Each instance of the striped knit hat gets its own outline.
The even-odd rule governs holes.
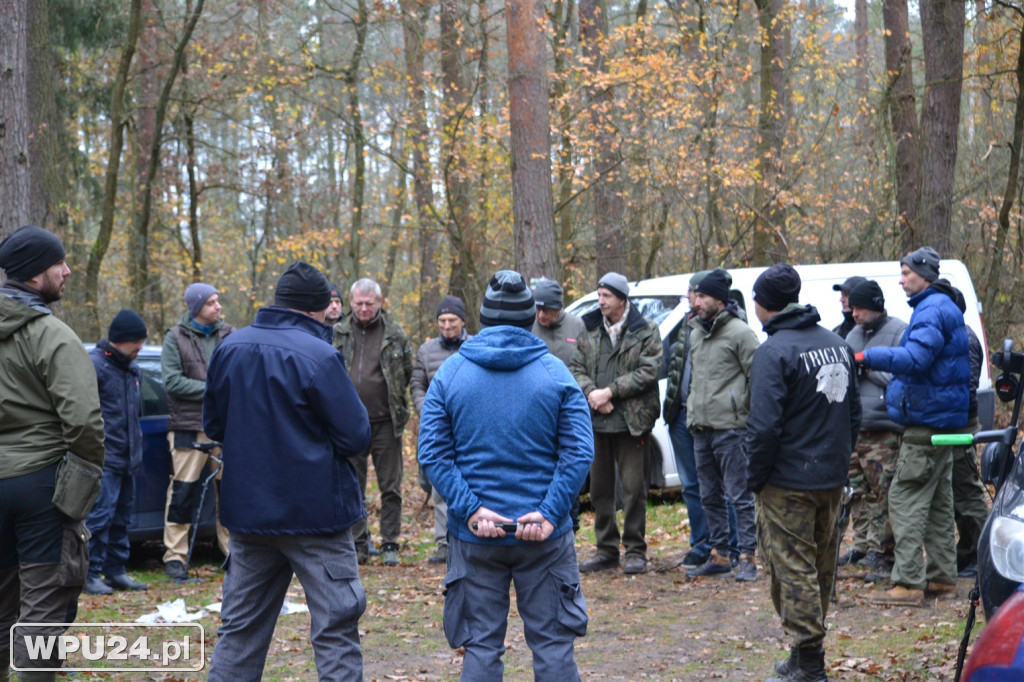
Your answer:
[[[503,270],[494,274],[490,280],[480,307],[480,322],[482,327],[505,325],[517,326],[528,330],[532,328],[535,318],[535,305],[532,293],[520,273],[509,270]]]

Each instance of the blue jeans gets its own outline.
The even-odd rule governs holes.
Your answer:
[[[711,547],[709,530],[706,515],[702,505],[694,453],[694,443],[692,435],[686,426],[686,410],[682,409],[675,421],[670,425],[669,432],[682,491],[683,498],[691,528],[689,541],[691,548],[706,555],[710,554]],[[729,541],[730,553],[739,554],[737,533],[736,514],[734,507],[730,500],[727,504],[729,528]]]
[[[756,548],[754,498],[747,486],[747,464],[742,442],[745,429],[730,429],[726,430],[705,430],[694,433],[694,451],[702,502],[708,522],[711,545],[721,554],[729,549],[729,526],[727,502],[731,502],[735,509],[738,546],[739,552],[753,556]]]
[[[525,639],[533,655],[534,680],[538,682],[575,682],[580,679],[574,656],[574,640],[586,634],[588,621],[586,601],[581,591],[573,534],[567,533],[544,542],[530,542],[513,545],[478,544],[460,541],[454,533],[449,540],[449,561],[445,584],[443,627],[451,648],[465,647],[461,679],[474,682],[502,681],[504,667],[502,660],[510,603],[510,584],[515,586],[518,610],[523,623]]]
[[[358,576],[355,548],[350,529],[333,535],[255,535],[232,533],[223,592],[222,623],[213,653],[208,680],[212,682],[257,682],[261,679],[269,646],[293,573],[297,576],[304,590],[311,617],[310,634],[319,681],[345,682],[362,679],[363,663],[357,623],[366,606],[366,596]]]
[[[89,576],[97,579],[101,571],[109,578],[125,574],[130,551],[128,532],[134,500],[134,479],[130,473],[116,473],[104,468],[102,476],[100,493],[86,521],[86,525],[91,534],[89,545]]]

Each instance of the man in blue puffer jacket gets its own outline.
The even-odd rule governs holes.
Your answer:
[[[509,583],[514,582],[526,640],[533,653],[535,680],[567,682],[580,679],[573,654],[574,638],[585,635],[588,621],[586,603],[581,591],[569,510],[593,459],[593,436],[586,399],[564,363],[548,352],[545,343],[530,333],[536,312],[532,293],[519,273],[501,270],[491,278],[480,311],[481,333],[466,341],[457,353],[445,361],[430,384],[421,413],[418,459],[432,484],[448,503],[449,550],[443,623],[449,646],[465,648],[461,680],[501,680],[509,603]]]
[[[914,312],[898,347],[874,347],[857,354],[857,359],[870,369],[890,372],[894,375],[886,390],[887,413],[892,420],[905,426],[896,472],[889,493],[889,514],[895,541],[895,561],[891,576],[895,586],[889,591],[873,595],[874,603],[915,606],[923,604],[925,597],[943,597],[955,594],[957,579],[953,496],[951,480],[952,448],[931,446],[931,435],[964,429],[968,422],[970,368],[968,342],[963,316],[948,290],[933,285],[939,277],[939,255],[932,247],[923,247],[902,258],[900,283]],[[922,554],[922,546],[927,554],[927,564]]]
[[[371,437],[368,416],[344,367],[342,355],[330,344],[332,329],[323,322],[330,302],[330,286],[322,273],[303,261],[296,261],[278,279],[273,307],[260,308],[252,325],[234,333],[219,345],[211,358],[203,407],[203,428],[209,437],[223,442],[222,521],[231,532],[219,638],[212,657],[209,681],[259,681],[275,624],[294,573],[304,588],[312,620],[311,637],[319,680],[344,681],[362,679],[363,665],[357,624],[367,602],[359,577],[351,527],[365,516],[358,477],[351,459],[365,450]]]

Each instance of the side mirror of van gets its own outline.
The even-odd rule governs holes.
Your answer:
[[[998,491],[1010,472],[1013,462],[1010,446],[999,442],[991,442],[984,447],[981,454],[980,469],[980,476],[982,481],[987,484],[991,484]]]

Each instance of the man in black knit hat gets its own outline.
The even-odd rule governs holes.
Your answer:
[[[853,353],[842,339],[818,325],[820,317],[814,306],[797,304],[801,283],[795,269],[785,263],[769,267],[754,283],[755,312],[770,338],[756,350],[751,369],[751,404],[758,406],[747,418],[744,448],[748,462],[747,485],[757,495],[758,541],[762,561],[769,575],[771,599],[786,632],[793,640],[790,657],[776,666],[779,677],[768,682],[827,682],[824,661],[825,620],[834,576],[840,503],[861,418]]]
[[[736,581],[756,581],[757,571],[754,558],[756,545],[753,498],[746,487],[742,440],[750,407],[749,384],[750,365],[759,342],[754,332],[740,316],[737,303],[729,298],[730,276],[720,267],[706,275],[697,286],[695,301],[699,315],[689,320],[692,370],[690,391],[687,400],[687,426],[692,434],[702,504],[709,527],[711,554],[703,564],[686,572],[689,577],[730,575],[732,571],[729,549],[729,523],[727,502],[731,502],[736,512],[738,555],[735,576]]]

